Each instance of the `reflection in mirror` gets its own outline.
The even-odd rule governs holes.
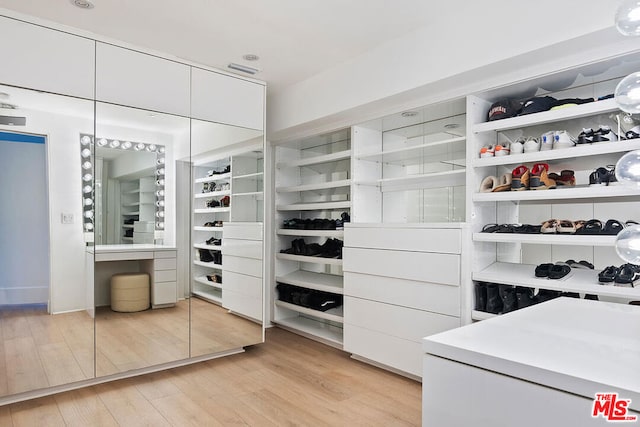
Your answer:
[[[94,321],[91,315],[93,305],[88,298],[85,276],[85,246],[82,226],[81,191],[79,181],[81,167],[77,160],[77,143],[79,133],[93,133],[93,102],[67,97],[0,85],[0,206],[0,287],[0,397],[94,378]]]
[[[189,358],[189,305],[186,267],[177,263],[177,253],[185,246],[179,242],[189,238],[176,229],[176,223],[182,221],[176,210],[176,171],[182,167],[175,159],[189,157],[189,119],[132,108],[96,103],[95,171],[96,175],[95,202],[95,227],[96,231],[94,285],[96,313],[96,375],[103,376]]]
[[[191,137],[191,161],[190,180],[180,189],[191,194],[192,236],[188,262],[191,266],[191,327],[191,355],[196,356],[240,348],[263,341],[263,241],[263,181],[264,161],[263,156],[264,138],[262,132],[228,125],[192,120]]]

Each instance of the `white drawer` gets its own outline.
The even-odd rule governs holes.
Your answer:
[[[412,281],[401,279],[346,272],[344,276],[344,294],[349,296],[398,305],[453,316],[460,316],[460,287],[422,282]]]
[[[263,236],[262,223],[238,222],[224,222],[224,238],[235,239],[252,240],[263,241]]]
[[[379,228],[375,227],[369,228],[355,228],[345,227],[344,238],[344,246],[351,247],[377,249],[400,250],[443,253],[458,254],[461,252],[461,244],[462,234],[460,229],[431,229],[409,228]]]
[[[154,254],[154,258],[176,258],[177,256],[177,251],[173,250],[170,250],[166,251],[155,251]]]
[[[156,258],[154,261],[154,270],[158,271],[161,270],[175,270],[177,265],[176,258]]]
[[[95,262],[108,261],[131,260],[153,259],[153,252],[130,251],[132,252],[113,252],[95,253]]]
[[[167,282],[175,282],[177,279],[176,271],[175,269],[173,270],[168,270],[154,271],[154,283]]]
[[[223,255],[223,272],[234,272],[261,278],[263,273],[263,268],[262,261],[250,258],[239,257],[227,255]]]
[[[222,251],[223,255],[230,255],[261,260],[263,257],[263,248],[262,241],[242,240],[227,239],[225,235],[222,241]],[[226,228],[225,233],[226,235]]]
[[[411,341],[387,335],[380,332],[370,330],[356,326],[345,324],[343,330],[344,350],[359,356],[396,369],[419,377],[422,377],[422,360],[424,354],[422,350],[421,344]]]
[[[161,283],[155,282],[151,288],[152,290],[151,294],[152,298],[152,305],[173,304],[177,303],[177,284],[174,280],[173,282],[163,282]]]
[[[249,276],[244,274],[240,274],[228,271],[223,271],[223,289],[231,291],[255,298],[262,299],[263,289],[262,279],[257,277]]]
[[[249,296],[229,290],[225,289],[226,281],[223,285],[222,296],[222,306],[234,312],[262,322],[262,310],[263,306],[262,299]]]
[[[460,282],[460,256],[451,254],[400,251],[373,249],[343,248],[343,271],[348,272],[354,272],[374,275],[458,286]]]

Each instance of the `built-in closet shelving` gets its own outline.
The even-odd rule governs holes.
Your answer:
[[[154,179],[150,177],[130,180],[120,182],[120,238],[123,243],[154,243],[154,230],[156,206],[155,207],[156,198],[154,193],[156,189]]]
[[[277,283],[305,288],[306,292],[321,291],[343,296],[342,259],[280,252],[292,247],[293,240],[304,239],[305,244],[325,244],[330,239],[338,239],[341,245],[345,234],[339,222],[337,229],[293,229],[284,227],[284,221],[294,219],[318,219],[341,220],[344,213],[350,214],[352,205],[351,198],[352,185],[351,174],[351,149],[350,130],[346,129],[327,134],[282,145],[276,147],[275,177],[276,207],[276,234],[275,238],[276,262],[274,293],[273,321],[280,326],[342,349],[343,310],[342,306],[323,311],[283,301],[278,298]]]
[[[564,129],[576,138],[584,127],[597,129],[600,125],[609,125],[616,134],[620,133],[616,116],[620,111],[613,99],[609,99],[516,117],[487,122],[487,113],[492,103],[505,95],[501,93],[468,97],[467,106],[469,141],[467,183],[468,199],[472,204],[467,217],[472,229],[472,246],[471,279],[476,283],[483,282],[578,293],[582,299],[587,294],[596,295],[599,299],[623,303],[640,298],[640,288],[598,284],[598,273],[608,265],[620,265],[624,263],[615,253],[615,236],[593,235],[482,233],[482,228],[488,224],[539,224],[549,219],[588,220],[592,218],[602,220],[615,219],[624,222],[628,220],[640,220],[638,205],[640,198],[638,191],[621,185],[601,186],[589,186],[589,174],[597,168],[615,164],[624,153],[640,149],[640,139],[626,140],[577,145],[573,147],[497,157],[479,158],[479,151],[482,146],[495,144],[500,140],[531,136],[538,138],[545,132]],[[576,186],[556,189],[480,193],[479,188],[484,177],[507,174],[520,164],[529,167],[538,162],[549,163],[550,172],[575,170]],[[578,80],[574,87],[558,93],[551,93],[555,98],[598,97],[612,93],[619,78],[611,78],[599,83]],[[594,264],[595,270],[574,268],[566,278],[555,280],[534,277],[537,264],[563,262],[569,260],[585,260]],[[474,320],[484,320],[495,315],[473,309],[470,316]]]

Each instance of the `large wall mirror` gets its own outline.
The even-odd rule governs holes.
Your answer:
[[[0,359],[0,397],[94,378],[94,333],[93,304],[88,295],[85,265],[86,260],[81,187],[81,164],[78,160],[78,134],[93,134],[94,102],[6,86],[0,86],[0,220]],[[93,187],[92,175],[86,185]],[[89,263],[94,261],[90,254]]]
[[[189,179],[180,190],[189,194],[191,209],[191,234],[190,249],[186,254],[190,269],[191,319],[191,355],[196,356],[234,349],[263,341],[264,295],[263,275],[264,231],[264,181],[264,137],[261,131],[196,120],[191,120],[191,156],[188,169]]]

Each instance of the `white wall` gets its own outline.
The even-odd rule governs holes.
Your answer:
[[[417,106],[462,95],[520,79],[525,73],[530,77],[593,61],[621,51],[638,50],[637,40],[622,37],[612,29],[614,13],[618,3],[607,0],[539,0],[534,2],[504,1],[460,2],[453,8],[434,4],[434,17],[429,26],[388,42],[372,50],[275,94],[268,101],[268,119],[269,139],[275,140],[297,136],[306,132],[295,127],[320,129],[349,125],[349,119],[358,121],[402,110],[406,106]],[[489,67],[501,63],[502,67]],[[464,78],[451,79],[452,75]]]

